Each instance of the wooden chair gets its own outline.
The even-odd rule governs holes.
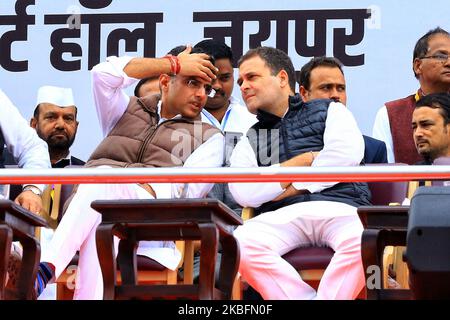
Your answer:
[[[45,220],[9,200],[0,200],[0,300],[7,299],[32,299],[34,290],[34,282],[36,277],[40,256],[40,245],[35,236],[35,228],[39,226],[46,226]],[[19,241],[23,248],[23,253],[22,262],[16,286],[11,291],[5,292],[7,267],[11,250],[12,241]]]
[[[392,286],[399,286],[403,288],[408,288],[407,273],[407,269],[406,264],[401,260],[402,255],[405,250],[405,246],[386,246],[383,255],[383,276],[382,280],[385,288]],[[372,194],[372,204],[375,206],[383,206],[387,205],[392,206],[399,206],[409,194],[413,192],[413,187],[410,187],[409,182],[369,182],[368,184]]]
[[[409,274],[408,268],[403,258],[406,242],[409,206],[375,206],[371,207],[362,207],[358,208],[358,213],[365,228],[362,238],[362,248],[363,262],[365,269],[376,267],[381,270],[385,270],[389,267],[385,264],[390,262],[395,273],[397,282],[401,285],[401,289],[392,290],[387,287],[385,280],[381,287],[372,287],[367,289],[367,295],[368,299],[387,300],[412,299],[412,293],[409,287]],[[419,181],[410,181],[408,189],[408,198],[411,199],[415,191],[419,185]],[[436,159],[433,165],[450,165],[450,158]],[[392,252],[392,257],[383,256],[383,249],[386,248],[389,250],[390,246],[396,246],[397,250]],[[442,185],[446,182],[440,181],[425,181],[421,183],[425,186],[438,185]],[[366,273],[366,278],[369,282],[373,275]],[[386,270],[382,273],[386,274]]]
[[[364,206],[358,208],[358,214],[364,227],[362,238],[361,248],[363,264],[365,272],[367,288],[366,287],[367,299],[374,300],[409,299],[411,295],[410,289],[388,289],[385,285],[386,283],[385,278],[387,267],[383,264],[389,261],[389,259],[383,260],[384,253],[387,246],[405,246],[409,206]],[[401,252],[393,255],[397,260],[402,258],[398,256]]]
[[[387,275],[389,274],[395,281],[398,288],[408,290],[409,288],[409,270],[406,263],[403,258],[406,248],[406,242],[402,242],[402,245],[396,246],[386,246],[385,249],[383,259],[383,288],[389,288],[388,279]],[[411,200],[419,184],[426,186],[441,186],[450,185],[449,181],[439,180],[433,180],[431,181],[422,181],[420,184],[419,181],[409,181],[408,186],[407,198]],[[433,163],[433,165],[450,165],[450,157],[439,157]],[[388,215],[390,209],[388,207],[387,209],[383,209],[384,213]],[[402,293],[397,296],[403,298]],[[370,214],[377,214],[375,211]],[[405,296],[407,296],[407,291],[405,291]]]
[[[177,249],[182,253],[182,258],[179,265],[175,270],[171,270],[163,266],[156,261],[148,257],[138,256],[137,260],[138,270],[138,282],[144,284],[160,283],[169,284],[177,284],[178,280],[178,270],[184,262],[184,258],[185,246],[189,249],[192,245],[191,241],[176,241]],[[74,185],[66,184],[62,185],[53,185],[53,193],[48,187],[43,195],[44,208],[51,208],[50,213],[44,214],[50,226],[55,229],[62,217],[64,204],[71,195],[73,191]],[[78,253],[72,260],[69,265],[56,281],[57,287],[57,300],[72,300],[75,286],[76,273],[78,265]],[[192,283],[192,278],[186,277],[184,283]],[[121,275],[119,271],[117,281],[121,284]],[[187,255],[189,260],[189,252]]]
[[[155,297],[172,298],[229,299],[231,295],[233,280],[237,272],[239,260],[239,250],[237,242],[232,233],[232,226],[242,224],[242,219],[220,201],[213,199],[181,199],[161,200],[124,200],[94,201],[91,206],[102,214],[102,222],[97,229],[97,247],[104,280],[104,299],[154,298]],[[150,286],[140,284],[137,280],[137,271],[136,254],[137,242],[141,240],[201,240],[200,280],[198,284],[180,285],[158,285]],[[121,239],[117,261],[120,266],[122,281],[121,285],[117,281],[117,264],[114,258],[113,234]],[[215,266],[219,240],[223,249],[219,280],[216,285],[215,281]]]
[[[304,281],[316,288],[320,281],[335,252],[330,247],[314,247],[299,247],[283,255],[282,258],[289,262],[297,270]],[[368,183],[372,196],[372,203],[377,204],[401,203],[406,196],[408,188],[408,183],[404,182],[372,182]],[[236,286],[233,297],[235,299],[242,299],[242,289],[247,285],[236,280]],[[254,216],[251,208],[244,208],[242,217],[244,221]],[[365,298],[364,292],[360,292],[359,298]]]
[[[184,264],[184,241],[176,241],[175,243],[178,250],[183,254],[180,262],[175,270],[172,270],[167,268],[156,261],[150,258],[142,256],[137,256],[137,264],[138,268],[137,273],[137,279],[138,283],[143,285],[158,284],[176,285],[178,282],[178,269]],[[58,278],[56,282],[57,284],[57,300],[72,300],[76,283],[75,282],[79,256],[76,254],[66,269]],[[119,268],[117,272],[117,278],[116,280],[118,284],[122,284],[122,276]]]
[[[375,207],[368,211],[364,207],[359,209],[359,213],[366,216],[364,219],[376,219],[373,217],[378,215],[383,217],[384,221],[378,220],[378,224],[367,225],[370,230],[364,234],[364,241],[370,241],[366,238],[375,237],[376,232],[373,230],[383,230],[379,236],[380,246],[386,245],[381,266],[383,270],[383,287],[379,290],[371,290],[369,296],[370,299],[403,299],[411,297],[409,289],[409,271],[406,263],[403,258],[406,248],[406,235],[407,219],[403,219],[407,213],[409,206],[404,206],[397,209],[382,207]],[[390,272],[393,274],[396,281],[402,291],[396,292],[388,290],[387,276]],[[409,181],[408,188],[407,198],[411,199],[419,185],[419,181]],[[423,181],[420,183],[425,186],[443,186],[449,183],[447,181],[439,180]],[[450,165],[450,157],[442,157],[436,159],[432,165]],[[366,265],[369,266],[375,261],[373,257],[369,256],[373,249],[367,249],[369,257],[367,258],[373,260]],[[394,227],[390,224],[396,220],[395,230],[385,230]],[[399,244],[394,247],[389,245],[392,242]],[[399,218],[402,223],[399,223]]]

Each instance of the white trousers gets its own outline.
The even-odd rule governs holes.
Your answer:
[[[49,246],[49,250],[43,252],[41,260],[55,265],[55,276],[59,277],[68,265],[77,251],[79,251],[79,261],[74,295],[74,299],[103,299],[103,282],[101,270],[97,254],[96,241],[96,230],[101,221],[101,215],[89,206],[95,200],[128,199],[149,199],[153,197],[137,184],[88,184],[80,185],[67,210],[54,234]],[[180,253],[176,249],[173,242],[167,241],[141,241],[137,253],[153,258],[170,269],[174,269],[180,260]],[[118,242],[115,238],[116,254],[117,252]],[[73,274],[73,269],[68,271]]]
[[[267,212],[247,221],[241,226],[236,229],[234,234],[239,243],[241,251],[239,272],[246,281],[261,294],[264,299],[355,299],[365,284],[364,275],[361,257],[361,238],[363,227],[357,215],[356,208],[342,203],[326,201],[312,201],[290,205],[271,212]],[[317,292],[313,288],[303,281],[298,273],[282,256],[298,246],[312,246],[331,246],[335,253],[321,280]]]

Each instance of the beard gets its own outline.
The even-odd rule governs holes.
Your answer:
[[[48,145],[49,149],[59,150],[64,151],[69,149],[72,145],[74,141],[75,137],[76,136],[74,136],[70,138],[66,135],[65,134],[65,138],[61,139],[62,138],[56,138],[53,136],[49,136],[46,141]]]

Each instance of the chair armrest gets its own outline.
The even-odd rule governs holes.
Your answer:
[[[358,215],[365,229],[389,229],[405,231],[407,230],[408,218],[408,214],[409,206],[362,206],[357,209]]]

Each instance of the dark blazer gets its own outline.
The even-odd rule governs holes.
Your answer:
[[[74,165],[81,166],[85,164],[85,162],[75,157],[71,156],[70,160],[68,159],[63,159],[53,164],[52,163],[52,168],[62,168],[66,167],[70,165]]]
[[[70,160],[68,159],[63,159],[54,164],[52,164],[52,168],[63,168],[70,165],[77,165],[81,166],[85,164],[85,162],[73,156],[71,156]],[[2,156],[3,162],[4,164],[9,165],[17,165],[13,156],[9,152],[7,149],[5,149]]]
[[[386,146],[384,142],[368,136],[363,135],[365,145],[364,158],[364,163],[368,164],[373,163],[387,163],[387,151]]]

